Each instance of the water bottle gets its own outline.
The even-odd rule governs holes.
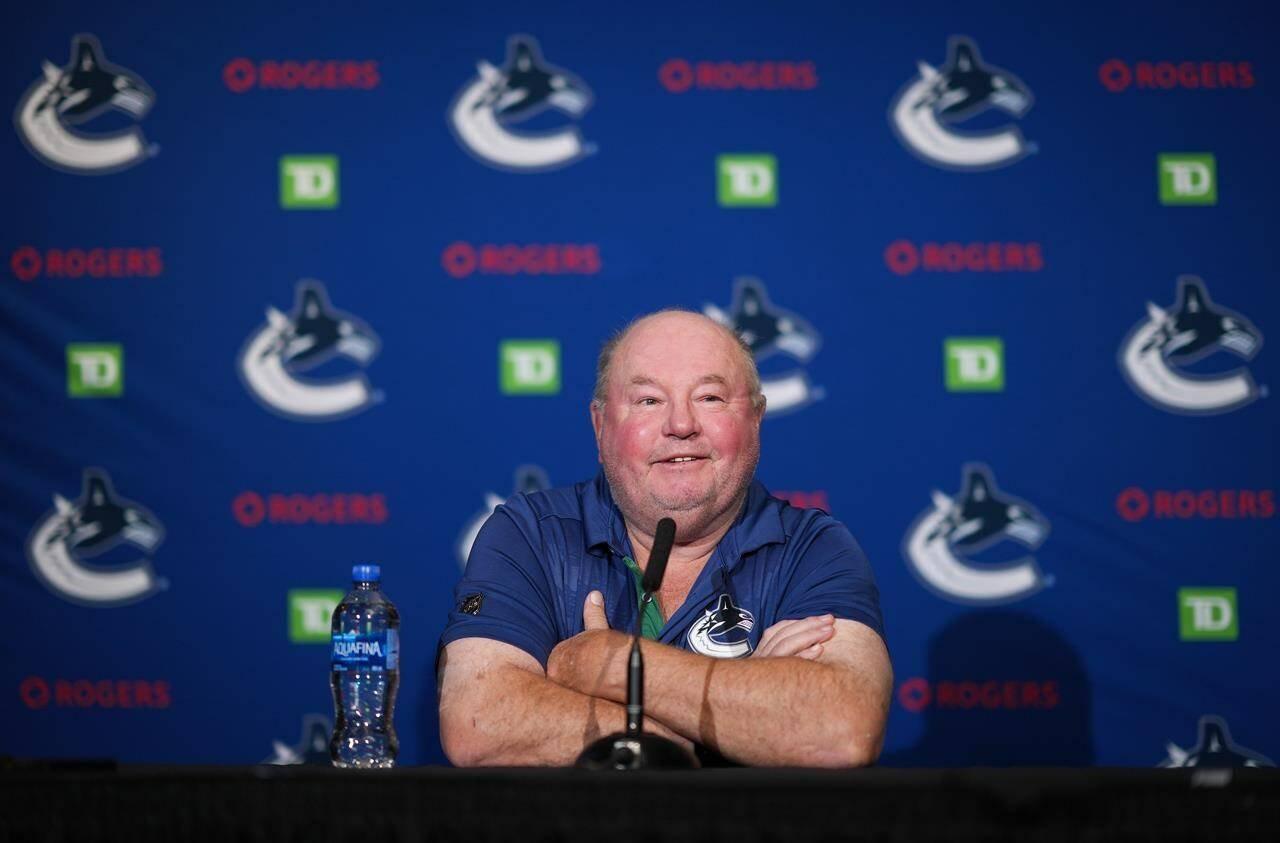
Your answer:
[[[395,697],[398,686],[399,616],[396,607],[380,590],[380,569],[378,565],[361,564],[352,567],[353,588],[335,609],[331,623],[332,639],[331,680],[335,710],[334,732],[330,744],[330,755],[334,765],[343,768],[391,768],[398,752],[398,741],[393,724]]]

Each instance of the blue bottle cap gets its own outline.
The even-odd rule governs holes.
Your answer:
[[[354,582],[379,582],[381,574],[379,565],[373,564],[356,564],[352,570],[352,578]]]

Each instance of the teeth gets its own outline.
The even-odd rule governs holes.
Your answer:
[[[669,461],[674,462],[684,462],[691,461],[695,459],[694,457],[677,457]]]

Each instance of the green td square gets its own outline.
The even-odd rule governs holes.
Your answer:
[[[1211,153],[1160,153],[1158,157],[1158,177],[1160,202],[1164,205],[1217,205],[1216,161]]]
[[[345,594],[339,590],[315,589],[291,589],[288,594],[289,640],[296,643],[327,643],[330,639],[332,617],[334,610]]]
[[[778,178],[776,157],[770,154],[722,154],[717,156],[718,202],[721,207],[772,207],[778,205]]]
[[[123,369],[123,345],[110,343],[96,344],[73,343],[66,346],[68,394],[72,397],[120,397],[123,393],[124,374]]]
[[[281,207],[287,209],[335,209],[339,203],[339,168],[338,157],[331,155],[284,155],[279,160]]]
[[[1178,590],[1180,639],[1184,641],[1234,641],[1238,639],[1237,593],[1235,587],[1185,587]]]
[[[1003,343],[1000,337],[952,337],[944,339],[944,359],[946,390],[951,391],[972,391],[995,392],[1003,391],[1005,383]]]
[[[501,341],[499,359],[501,393],[509,395],[550,395],[559,393],[561,386],[560,361],[560,345],[557,340],[543,339],[509,339]]]

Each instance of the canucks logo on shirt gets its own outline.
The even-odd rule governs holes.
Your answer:
[[[750,633],[755,623],[752,613],[735,605],[728,594],[720,594],[715,604],[694,621],[687,634],[687,643],[694,652],[707,656],[719,658],[740,658],[750,655],[753,649],[750,639]]]

